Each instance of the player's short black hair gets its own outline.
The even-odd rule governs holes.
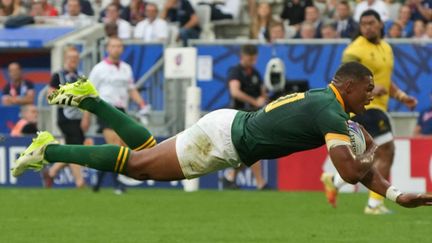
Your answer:
[[[241,54],[246,55],[253,56],[257,55],[258,51],[258,49],[256,45],[248,44],[241,46]]]
[[[360,19],[359,23],[360,21],[361,23],[361,19],[366,16],[374,16],[374,18],[378,20],[381,24],[382,22],[381,18],[378,12],[372,9],[369,9],[365,11],[361,14]],[[385,32],[384,31],[384,25],[381,29],[380,34],[381,34],[381,38],[384,37]]]
[[[369,9],[365,11],[361,14],[360,19],[360,21],[363,17],[368,16],[373,16],[380,22],[382,22],[380,15],[376,11],[372,9]]]
[[[348,62],[343,64],[342,64],[336,72],[334,79],[338,81],[344,82],[346,80],[361,81],[364,77],[369,76],[373,76],[373,73],[365,66],[358,62]]]

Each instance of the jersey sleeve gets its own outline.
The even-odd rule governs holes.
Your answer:
[[[351,61],[360,62],[361,60],[361,56],[359,52],[359,49],[356,47],[357,45],[350,44],[344,51],[342,57],[342,63],[353,62]]]
[[[99,65],[96,65],[91,71],[88,78],[90,82],[94,85],[97,90],[99,90],[100,81],[98,75],[98,71],[99,73],[98,69]]]
[[[330,108],[327,108],[320,112],[316,119],[318,128],[322,135],[324,136],[326,144],[328,150],[336,146],[343,145],[350,145],[350,139],[348,134],[348,130],[346,121],[346,117],[342,114]]]
[[[135,82],[132,69],[130,65],[127,64],[128,74],[129,78],[128,76],[128,90],[131,90],[136,88]]]
[[[234,67],[231,67],[228,72],[228,76],[227,79],[228,83],[232,80],[240,80],[238,69]]]
[[[34,90],[34,86],[33,82],[27,80],[23,81],[25,82],[25,86],[26,85],[28,90]]]
[[[133,37],[137,39],[145,38],[144,37],[144,31],[143,33],[144,26],[144,22],[142,21],[138,23],[134,29],[134,32]]]

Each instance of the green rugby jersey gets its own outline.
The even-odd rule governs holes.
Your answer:
[[[326,140],[337,138],[345,141],[349,141],[347,123],[349,116],[344,110],[344,103],[338,92],[331,83],[328,88],[310,90],[304,93],[297,93],[281,97],[258,111],[254,112],[245,112],[239,111],[234,119],[231,130],[233,143],[243,163],[249,166],[261,159],[273,159],[288,155],[295,152],[316,148],[325,144]]]

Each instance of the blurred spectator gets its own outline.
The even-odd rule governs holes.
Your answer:
[[[317,7],[315,6],[307,6],[305,10],[305,21],[304,19],[303,23],[308,23],[313,25],[315,30],[314,38],[321,38],[321,27],[323,23],[322,19],[321,21],[320,13]]]
[[[82,123],[82,113],[78,108],[70,107],[58,107],[57,114],[57,124],[65,140],[65,144],[73,144],[82,145],[85,139],[84,132],[88,130],[89,124]],[[48,95],[49,95],[60,87],[60,85],[64,85],[67,83],[71,83],[76,82],[79,76],[78,67],[80,60],[78,50],[72,46],[67,46],[64,52],[64,59],[63,68],[57,72],[53,73],[49,86]],[[82,173],[82,166],[74,164],[56,163],[50,167],[42,171],[43,183],[45,187],[50,188],[53,184],[53,180],[61,170],[68,165],[75,179],[76,188],[81,188],[85,186],[85,182]]]
[[[86,15],[81,12],[81,9],[80,0],[68,0],[67,3],[67,13],[61,16],[61,18],[59,22],[63,25],[75,27],[83,27],[91,24],[92,22],[90,16]]]
[[[386,5],[387,5],[389,16],[389,20],[396,20],[398,17],[401,5],[401,1],[397,0],[383,0]]]
[[[118,5],[112,3],[108,5],[105,12],[106,12],[106,16],[102,19],[105,24],[111,23],[115,23],[117,26],[117,36],[122,39],[127,39],[131,38],[132,30],[130,23],[125,20],[120,18],[120,14],[119,10]]]
[[[8,69],[9,77],[11,82],[6,85],[3,90],[2,103],[4,105],[20,105],[33,104],[34,102],[35,92],[33,83],[27,80],[23,79],[21,67],[19,63],[15,62],[9,64]]]
[[[411,10],[411,19],[414,21],[419,19],[427,22],[432,20],[432,0],[407,0],[406,3],[410,8]]]
[[[128,21],[131,25],[135,26],[138,22],[142,21],[145,17],[145,5],[146,5],[143,0],[131,0],[131,1],[128,7],[124,9],[120,17]]]
[[[332,18],[335,12],[335,9],[337,4],[337,0],[315,0],[314,2],[314,6],[316,6],[318,10],[320,15],[324,20]]]
[[[416,20],[414,23],[414,33],[412,38],[416,39],[417,40],[423,40],[427,39],[426,32],[426,30],[424,22],[421,20]]]
[[[145,19],[137,24],[134,30],[134,38],[143,40],[147,42],[156,41],[164,41],[164,42],[168,40],[169,31],[167,22],[165,20],[158,17],[158,6],[153,3],[147,3],[146,6],[146,19]]]
[[[32,0],[31,7],[30,15],[33,16],[58,16],[58,12],[56,8],[47,2],[47,0]]]
[[[258,4],[256,15],[254,16],[253,17],[250,29],[250,37],[253,39],[257,39],[263,42],[269,40],[269,33],[268,29],[271,24],[275,22],[272,15],[272,10],[270,4],[266,2],[262,2]]]
[[[330,23],[326,23],[321,26],[321,35],[323,39],[334,39],[339,38],[339,36],[337,32],[334,24]]]
[[[123,17],[123,13],[126,8],[122,5],[120,0],[111,0],[111,2],[100,12],[99,17],[99,18],[102,23],[104,18],[105,18],[107,9],[109,5],[113,4],[116,5],[119,12],[119,15],[122,19]]]
[[[45,17],[49,17],[51,16],[47,14],[51,14],[53,13],[44,9],[43,1],[33,0],[31,4],[30,12],[30,16],[32,16],[35,24],[49,24],[51,23],[55,25],[58,23],[57,19],[47,18]]]
[[[354,16],[354,21],[359,22],[361,14],[366,10],[371,9],[375,10],[380,16],[380,17],[383,23],[389,19],[389,14],[388,9],[384,1],[380,0],[363,0],[359,3],[358,3],[355,9]]]
[[[38,130],[37,128],[38,112],[37,108],[36,106],[32,104],[27,104],[29,105],[24,105],[20,107],[20,119],[15,125],[12,129],[10,135],[13,137],[18,137],[20,136],[36,134]]]
[[[352,16],[350,6],[348,2],[344,0],[342,0],[337,4],[336,9],[336,29],[338,33],[341,38],[353,38],[357,35],[359,28],[359,26],[357,22],[355,22]]]
[[[398,23],[400,22],[393,22],[390,27],[386,33],[386,37],[389,38],[401,38],[402,36],[402,26]]]
[[[113,37],[118,37],[118,27],[116,23],[109,23],[105,24],[104,28],[105,32],[105,36],[108,38]]]
[[[399,14],[396,20],[392,21],[387,21],[385,24],[385,32],[388,33],[390,28],[393,24],[393,22],[395,22],[399,24],[402,29],[401,36],[402,37],[410,37],[413,35],[413,31],[414,21],[411,20],[411,11],[408,5],[402,5],[399,10]]]
[[[430,106],[426,109],[421,111],[418,117],[416,126],[414,129],[414,136],[432,136],[432,106]],[[431,104],[432,102],[432,92],[430,92],[429,97]]]
[[[321,31],[322,21],[320,18],[319,12],[317,7],[313,6],[307,6],[305,10],[305,19],[302,23],[299,30],[297,32],[295,37],[298,38],[317,38],[321,38]],[[310,37],[310,33],[309,32],[313,30],[309,27],[312,26],[313,28],[314,33],[313,33],[312,37]],[[304,37],[300,36],[302,35],[301,31],[304,31],[305,36]]]
[[[291,26],[295,25],[296,26],[298,31],[300,24],[304,21],[305,17],[305,11],[306,7],[314,5],[312,0],[285,0],[283,10],[280,17],[284,20],[287,20],[289,25]]]
[[[20,0],[0,0],[0,16],[13,16],[22,15],[26,14],[26,10],[21,4]]]
[[[42,3],[38,1],[33,1],[35,2],[32,2],[30,10],[30,16],[37,17],[43,17],[47,16],[44,14],[46,14]]]
[[[199,24],[199,19],[192,6],[188,0],[167,0],[164,6],[164,8],[161,14],[161,18],[168,20],[170,22],[179,22],[179,37],[183,44],[183,46],[188,46],[188,39],[198,39],[201,31]]]
[[[84,14],[89,16],[93,16],[94,15],[94,11],[91,4],[88,0],[78,0],[79,2],[80,8],[80,12]],[[64,15],[65,14],[69,12],[68,7],[69,9],[69,5],[67,2],[70,0],[63,0],[62,7],[63,7],[62,11]]]
[[[216,1],[212,3],[209,4],[211,8],[211,20],[235,19],[238,19],[240,12],[242,4],[242,0],[225,0],[223,1]]]
[[[316,29],[315,28],[313,24],[305,22],[301,26],[297,38],[306,39],[311,39],[315,38]]]
[[[274,43],[275,41],[284,39],[288,38],[286,36],[285,27],[283,23],[282,22],[278,22],[274,21],[276,22],[272,22],[269,27],[269,41],[270,43]]]

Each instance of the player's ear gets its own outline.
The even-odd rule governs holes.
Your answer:
[[[353,92],[354,90],[354,82],[351,80],[346,80],[344,84],[346,93],[349,94]]]

